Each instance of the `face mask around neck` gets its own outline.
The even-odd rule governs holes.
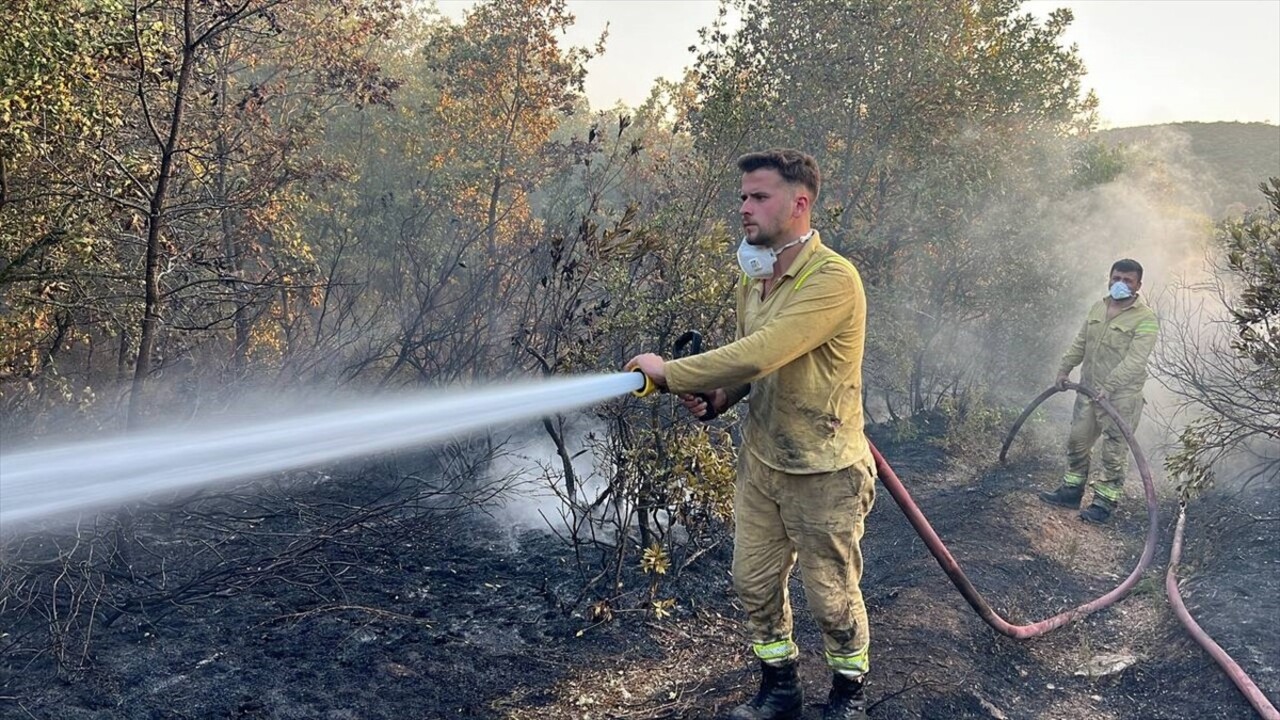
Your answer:
[[[776,251],[771,248],[751,245],[744,236],[737,249],[737,258],[740,268],[751,279],[766,279],[772,277],[778,254],[793,246],[807,242],[813,235],[815,231],[811,230],[803,236],[785,245]]]

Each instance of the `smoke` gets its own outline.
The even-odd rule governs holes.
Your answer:
[[[1159,296],[1172,279],[1199,271],[1211,234],[1209,188],[1217,184],[1207,167],[1190,155],[1188,136],[1162,127],[1147,141],[1128,146],[1125,170],[1113,181],[1077,194],[1055,208],[1053,227],[1058,228],[1057,240],[1079,259],[1079,272],[1090,281],[1084,285],[1089,291],[1080,301],[1098,298],[1105,292],[1108,271],[1112,261],[1129,256],[1144,264],[1144,294],[1149,298]]]
[[[503,443],[503,452],[497,454],[489,466],[486,479],[491,482],[508,481],[514,489],[493,511],[500,523],[514,531],[536,529],[558,531],[566,529],[567,488],[564,462],[551,435],[542,423],[527,425],[508,436]],[[591,413],[579,413],[548,420],[563,442],[575,480],[574,499],[592,501],[608,482],[598,470],[600,462],[597,448],[603,436],[603,429]]]

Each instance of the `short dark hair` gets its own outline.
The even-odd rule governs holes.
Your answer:
[[[1137,261],[1129,258],[1125,258],[1116,261],[1111,267],[1109,274],[1117,271],[1124,272],[1131,272],[1136,273],[1139,280],[1143,278],[1143,266]]]
[[[761,169],[774,169],[787,183],[803,185],[812,193],[812,200],[816,201],[821,188],[821,174],[816,160],[809,154],[790,148],[774,148],[769,150],[744,154],[737,159],[737,167],[745,174]]]

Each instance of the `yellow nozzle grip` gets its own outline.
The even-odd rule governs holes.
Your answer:
[[[652,380],[639,369],[632,370],[641,374],[644,379],[644,385],[639,389],[631,391],[634,396],[642,398],[654,393],[658,391],[658,386]]]

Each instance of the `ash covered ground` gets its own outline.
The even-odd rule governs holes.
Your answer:
[[[53,648],[40,649],[36,614],[14,612],[14,594],[0,616],[5,652],[0,658],[0,717],[63,720],[231,718],[355,720],[369,718],[716,718],[753,691],[756,679],[730,583],[728,541],[710,548],[662,585],[661,594],[679,601],[668,618],[654,617],[643,577],[624,577],[625,592],[582,593],[581,557],[544,528],[516,528],[481,514],[445,513],[409,534],[389,535],[375,522],[346,528],[321,548],[324,564],[301,559],[224,594],[212,593],[127,612],[105,627],[95,627],[84,661],[58,669]],[[883,489],[868,523],[864,586],[873,630],[872,718],[1030,718],[1252,718],[1253,711],[1214,663],[1182,630],[1164,597],[1163,582],[1176,506],[1163,502],[1157,558],[1132,595],[1113,607],[1033,641],[1010,641],[986,626],[953,588]],[[1034,491],[1052,486],[1060,470],[1057,457],[1015,453],[1010,465],[958,464],[928,441],[899,442],[873,435],[951,551],[994,607],[1014,622],[1038,620],[1091,599],[1114,587],[1138,561],[1147,521],[1135,487],[1112,525],[1099,528],[1036,501]],[[1272,481],[1241,491],[1215,491],[1191,505],[1182,575],[1184,598],[1199,622],[1243,667],[1271,699],[1280,696],[1280,499]],[[798,578],[793,586],[808,718],[820,718],[828,681]],[[271,536],[297,534],[305,522],[276,517],[267,522]],[[173,537],[151,536],[150,542],[216,542],[174,527]],[[350,501],[319,485],[314,507]],[[227,554],[242,539],[217,538]],[[603,599],[611,612],[591,611]]]

